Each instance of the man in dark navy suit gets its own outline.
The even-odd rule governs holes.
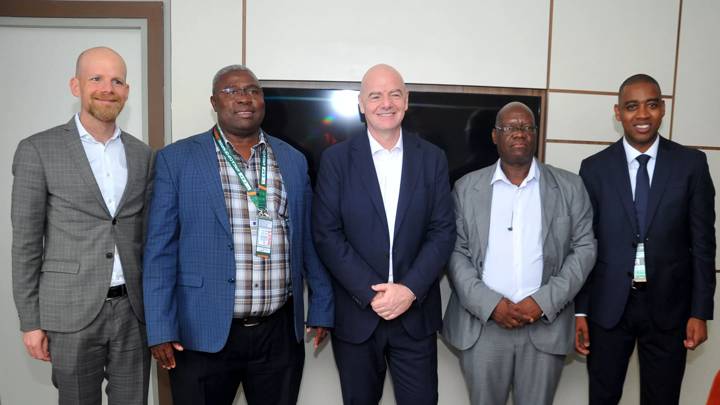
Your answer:
[[[320,164],[313,207],[313,235],[319,255],[331,274],[336,303],[335,329],[332,334],[333,350],[340,377],[344,404],[377,404],[381,397],[386,370],[389,365],[398,404],[437,404],[437,351],[436,334],[441,324],[441,305],[438,279],[454,244],[455,230],[446,159],[441,149],[400,128],[408,104],[408,92],[400,74],[390,66],[378,65],[371,68],[363,77],[359,99],[360,108],[366,119],[367,131],[326,150]]]
[[[616,119],[623,124],[624,137],[604,150],[584,160],[580,170],[594,209],[594,228],[598,244],[598,256],[595,268],[576,300],[576,351],[587,356],[590,404],[617,404],[620,399],[629,359],[637,341],[640,366],[641,404],[678,404],[687,350],[694,350],[707,339],[706,321],[712,319],[715,284],[715,234],[714,189],[704,152],[684,147],[657,134],[666,108],[657,81],[648,75],[638,74],[626,79],[620,87],[618,104],[614,106]]]

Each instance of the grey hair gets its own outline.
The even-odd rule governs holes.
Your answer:
[[[254,73],[246,66],[241,64],[234,64],[222,68],[214,75],[212,83],[212,87],[211,92],[214,93],[217,84],[221,77],[231,72],[241,71],[249,73],[257,82],[258,80]]]

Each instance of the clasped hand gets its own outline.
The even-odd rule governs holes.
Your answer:
[[[413,292],[408,288],[402,284],[390,283],[384,283],[371,286],[376,293],[371,302],[372,309],[381,317],[386,320],[391,320],[398,317],[408,310],[412,303],[416,298]]]
[[[503,328],[510,329],[517,328],[536,321],[542,316],[542,310],[532,297],[527,297],[516,304],[504,297],[503,297],[496,306],[491,316],[494,321]]]

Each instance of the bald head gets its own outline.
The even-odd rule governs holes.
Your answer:
[[[516,186],[515,180],[522,181],[531,165],[537,145],[537,129],[532,111],[524,104],[520,102],[511,102],[502,107],[496,117],[496,125],[492,132],[492,139],[497,146],[498,154],[503,164],[503,169],[508,176],[507,168],[512,167],[519,169],[522,174],[519,179],[511,179]]]
[[[515,101],[516,102],[511,102],[502,107],[498,112],[496,116],[495,122],[495,126],[503,126],[503,119],[505,116],[515,112],[523,112],[527,113],[532,120],[533,125],[535,125],[535,119],[531,109],[526,105],[524,103]]]
[[[406,92],[405,82],[399,72],[391,66],[386,64],[377,64],[369,69],[364,75],[361,82],[361,94],[363,93],[367,94],[370,85],[375,83],[378,81],[382,81],[386,82],[389,81],[398,84],[402,91]]]
[[[81,121],[86,127],[96,125],[112,128],[128,97],[129,87],[126,82],[127,69],[123,58],[115,51],[106,47],[98,47],[85,50],[77,57],[75,77],[70,80],[70,86],[72,94],[80,99],[81,108],[80,115]]]
[[[82,52],[78,57],[76,63],[76,69],[75,76],[80,77],[87,68],[88,64],[98,61],[102,61],[116,65],[122,71],[122,79],[125,80],[127,71],[124,59],[116,52],[112,49],[107,47],[93,47],[95,48],[90,48]]]
[[[394,144],[400,135],[401,124],[408,106],[408,93],[401,75],[391,66],[384,64],[372,66],[363,76],[360,93],[358,99],[361,112],[365,115],[365,121],[371,135],[382,143]]]

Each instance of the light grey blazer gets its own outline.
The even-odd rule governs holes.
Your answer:
[[[572,301],[592,269],[596,258],[596,246],[592,226],[593,213],[589,198],[580,177],[567,171],[538,163],[542,220],[543,270],[541,287],[532,296],[544,312],[542,320],[524,327],[529,328],[531,341],[538,350],[553,354],[567,354],[574,345],[574,306]],[[491,181],[497,164],[468,174],[456,182],[453,194],[456,215],[457,235],[455,247],[449,261],[448,272],[452,293],[444,317],[443,338],[458,350],[466,350],[474,345],[502,295],[490,289],[482,280],[484,260],[488,243],[492,195]]]
[[[11,215],[13,231],[12,252],[12,268],[13,292],[22,331],[41,329],[60,332],[73,332],[84,328],[96,317],[103,305],[111,280],[114,247],[117,246],[133,311],[139,320],[144,321],[142,301],[141,273],[144,211],[151,184],[152,152],[146,144],[123,132],[121,138],[125,149],[128,173],[126,186],[114,218],[110,215],[94,177],[73,117],[69,122],[31,136],[20,142],[15,153],[12,170],[14,176]]]

